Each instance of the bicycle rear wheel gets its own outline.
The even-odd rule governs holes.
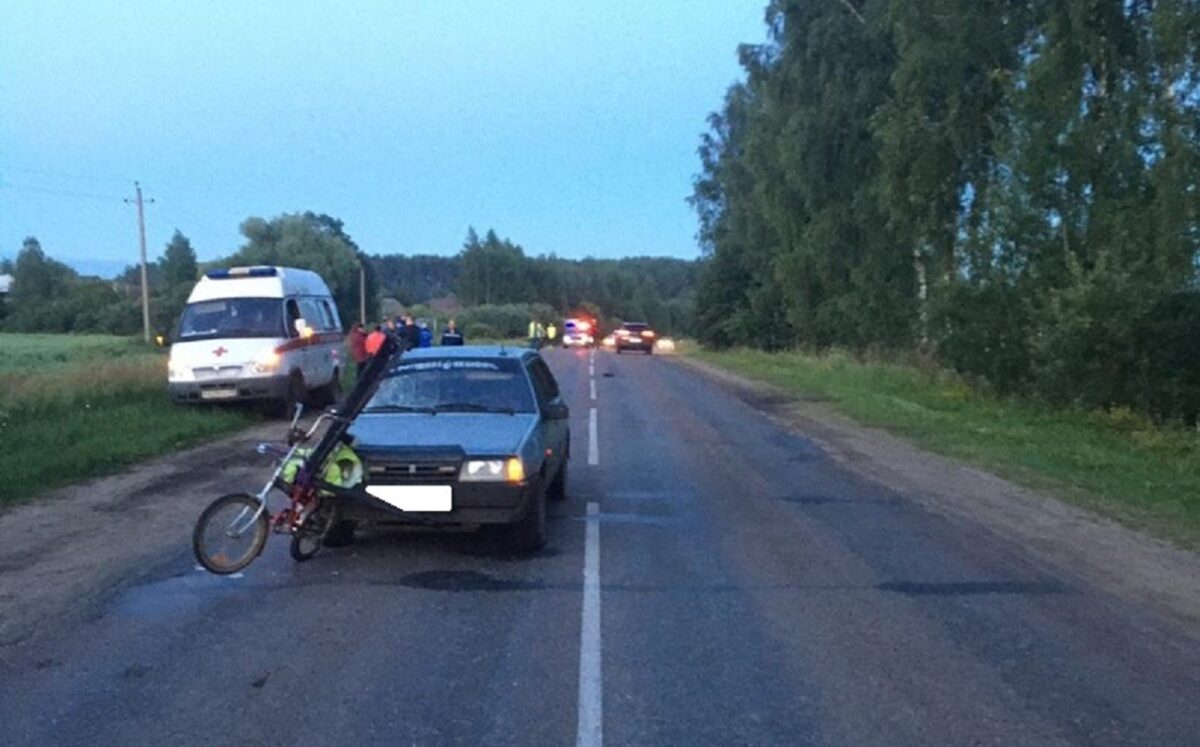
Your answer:
[[[211,572],[222,575],[235,573],[247,567],[262,551],[269,533],[269,520],[268,513],[256,497],[245,494],[229,494],[216,499],[202,513],[193,531],[193,549],[196,559],[203,567]]]
[[[322,546],[325,538],[336,521],[336,511],[331,498],[324,498],[318,508],[293,532],[290,548],[290,553],[294,560],[301,562],[308,560],[316,554]]]

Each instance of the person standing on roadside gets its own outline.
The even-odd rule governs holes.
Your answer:
[[[366,348],[367,335],[361,322],[354,322],[351,326],[348,340],[350,356],[356,367],[356,377],[361,376],[363,370],[369,357]]]
[[[366,338],[364,347],[367,354],[372,357],[380,350],[386,337],[386,333],[383,330],[383,326],[381,325],[375,328]]]
[[[447,326],[442,335],[441,342],[441,346],[462,346],[464,343],[464,336],[457,328],[455,319],[450,319]]]
[[[419,347],[423,348],[432,347],[433,341],[433,333],[426,322],[422,321],[419,325]]]
[[[406,349],[417,348],[420,344],[420,330],[415,323],[414,317],[410,314],[404,316],[401,331],[401,336],[405,342]]]
[[[554,347],[556,340],[558,330],[552,321],[546,328],[546,334],[547,342],[550,347]]]

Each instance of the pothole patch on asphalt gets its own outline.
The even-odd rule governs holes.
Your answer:
[[[146,676],[150,671],[150,667],[139,664],[135,664],[126,668],[122,674],[122,677],[126,679],[140,679]]]
[[[529,553],[516,552],[507,547],[502,546],[496,547],[483,546],[466,550],[463,554],[473,557],[489,559],[504,562],[517,562],[553,558],[560,555],[561,551],[549,546],[544,547],[536,551]],[[568,517],[555,516],[547,519],[552,521],[560,521]]]
[[[911,596],[957,596],[999,594],[1015,594],[1020,595],[1065,593],[1066,588],[1060,585],[1051,583],[1000,581],[968,582],[925,582],[896,581],[879,584],[876,588],[881,591],[896,592]]]
[[[545,587],[542,583],[498,578],[476,571],[460,571],[439,570],[409,574],[401,578],[400,585],[423,590],[458,592],[504,592],[537,590]]]
[[[895,497],[855,499],[823,494],[794,494],[779,496],[779,500],[790,503],[807,506],[838,505],[860,505],[893,506],[900,505],[900,499]]]

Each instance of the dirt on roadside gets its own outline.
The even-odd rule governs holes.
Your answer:
[[[768,384],[754,381],[700,361],[679,357],[671,359],[720,383],[742,399],[784,425],[815,441],[833,458],[864,477],[902,493],[937,513],[981,525],[1020,544],[1034,557],[1056,568],[1059,572],[1159,612],[1181,624],[1190,634],[1200,637],[1200,556],[1082,509],[1022,487],[987,472],[922,450],[901,438],[856,423],[819,402],[803,401]]]
[[[120,475],[93,480],[47,493],[32,501],[0,511],[0,647],[20,642],[52,622],[89,614],[96,604],[123,582],[129,583],[154,569],[166,554],[190,552],[190,535],[197,516],[210,501],[226,492],[257,491],[269,473],[270,464],[252,451],[254,443],[279,438],[284,426],[277,423],[262,425],[221,440],[152,460]]]

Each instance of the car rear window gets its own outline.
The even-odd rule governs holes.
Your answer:
[[[390,370],[367,405],[367,409],[374,407],[434,408],[459,405],[465,409],[473,407],[518,412],[537,412],[528,376],[518,360],[510,359],[423,358],[418,360],[402,360]]]

